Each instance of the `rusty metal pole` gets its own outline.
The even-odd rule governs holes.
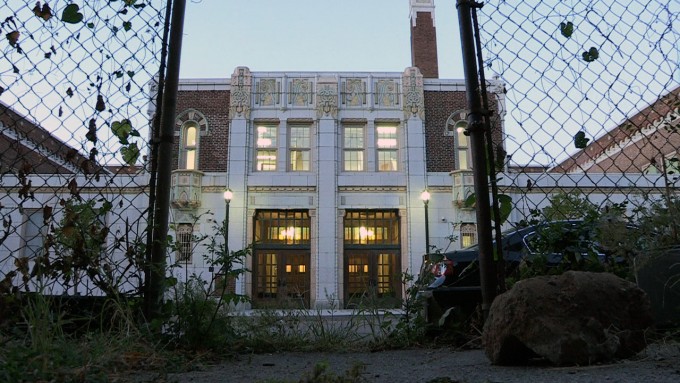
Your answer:
[[[182,42],[184,18],[186,6],[186,0],[173,0],[173,6],[169,44],[167,73],[162,108],[160,134],[158,138],[158,164],[156,198],[150,266],[145,297],[145,309],[148,320],[156,318],[160,315],[165,288],[164,283],[166,267],[167,239],[169,220],[172,156],[174,141],[174,124],[176,109]]]
[[[479,257],[482,303],[482,309],[485,319],[488,315],[489,308],[496,294],[496,282],[494,266],[489,189],[485,140],[485,126],[483,117],[488,111],[483,110],[479,77],[476,57],[475,42],[472,20],[472,10],[480,4],[470,0],[457,0],[457,6],[460,30],[467,101],[469,110],[467,134],[469,134],[472,154],[474,189],[476,197],[476,214],[479,248],[480,252]]]

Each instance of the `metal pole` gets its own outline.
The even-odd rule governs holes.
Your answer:
[[[476,210],[477,228],[480,254],[479,259],[482,300],[482,310],[485,319],[488,315],[489,308],[496,294],[496,284],[494,268],[489,191],[488,176],[486,172],[485,136],[483,116],[486,112],[482,108],[475,47],[475,42],[471,14],[472,8],[480,5],[472,0],[457,0],[457,5],[461,38],[461,44],[463,59],[463,67],[465,76],[467,100],[470,111],[468,118],[468,130],[472,153],[474,187],[476,198]]]
[[[230,204],[230,200],[226,200],[226,204],[225,225],[225,232],[224,236],[225,246],[225,256],[227,256],[228,258],[229,252],[228,240],[229,228],[229,216]]]
[[[425,254],[429,254],[430,246],[429,226],[428,207],[429,201],[425,199],[424,203],[425,221],[425,232],[426,250]]]
[[[166,84],[161,113],[161,123],[158,150],[158,175],[156,203],[155,208],[150,270],[149,275],[148,288],[145,298],[145,309],[148,320],[156,318],[160,315],[163,300],[167,245],[166,240],[168,232],[169,220],[172,157],[174,144],[174,122],[176,111],[177,96],[184,20],[186,0],[174,0],[169,45],[169,51]]]

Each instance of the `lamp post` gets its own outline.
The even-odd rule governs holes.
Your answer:
[[[420,197],[422,201],[423,199],[424,204],[425,220],[425,234],[426,250],[425,254],[429,253],[430,246],[429,239],[429,224],[428,209],[428,205],[431,195],[427,190],[425,190],[421,193]]]
[[[225,224],[224,231],[225,251],[225,255],[228,255],[229,251],[228,243],[229,223],[229,214],[230,202],[233,197],[233,192],[228,188],[224,191],[223,195],[225,202]]]

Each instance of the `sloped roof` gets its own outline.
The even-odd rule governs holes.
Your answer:
[[[67,174],[80,173],[91,174],[101,171],[102,167],[94,161],[83,155],[76,149],[68,145],[34,122],[21,115],[4,103],[0,102],[0,165],[5,169],[40,174]]]
[[[603,135],[575,154],[555,167],[550,171],[569,172],[583,170],[587,170],[589,163],[607,155],[608,151],[613,151],[622,148],[628,142],[632,141],[637,134],[643,133],[644,130],[659,124],[663,124],[669,115],[673,112],[677,112],[680,108],[680,86],[674,89],[616,127]]]

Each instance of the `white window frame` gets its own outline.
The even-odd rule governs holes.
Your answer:
[[[376,155],[376,170],[380,172],[394,172],[400,170],[399,161],[399,143],[400,123],[375,123],[375,135],[376,143],[375,141]],[[389,168],[383,168],[380,156],[381,153],[393,153],[394,157],[393,162]],[[386,129],[390,129],[394,129],[393,136],[385,136],[390,133],[381,132],[379,131]]]
[[[291,124],[288,128],[288,170],[292,172],[307,172],[311,171],[311,165],[312,161],[311,156],[312,128],[311,124]],[[307,141],[306,145],[297,142],[292,133],[294,129],[301,129],[299,128],[306,129],[307,133],[306,139]],[[307,158],[302,160],[302,164],[306,164],[303,169],[294,169],[293,157],[297,153],[306,154]]]
[[[278,136],[279,132],[279,125],[271,123],[256,123],[255,126],[254,138],[255,156],[254,163],[255,171],[260,172],[274,172],[278,170],[278,155],[279,151],[278,144],[279,140]],[[265,134],[264,129],[273,129],[273,134]],[[269,159],[269,161],[263,161],[266,159],[260,157],[265,155],[274,157]]]
[[[193,120],[189,120],[182,125],[180,139],[181,139],[180,146],[180,159],[179,168],[189,170],[198,170],[198,157],[199,149],[198,151],[200,136],[200,128],[198,122]],[[195,131],[195,138],[193,143],[188,143],[189,136],[188,131],[193,128]],[[189,152],[192,151],[194,157],[190,164]]]
[[[187,223],[181,223],[177,225],[176,234],[177,251],[176,252],[176,262],[179,264],[191,264],[193,261],[193,254],[194,238],[193,233],[194,229],[194,225]]]
[[[366,128],[365,124],[347,124],[343,125],[342,134],[342,143],[343,149],[342,168],[344,172],[365,172],[366,170]],[[362,133],[360,137],[361,141],[361,145],[348,145],[347,136],[348,129],[361,129]],[[352,169],[353,166],[348,166],[348,154],[359,153],[362,159],[353,162],[351,164],[359,164],[361,169]],[[359,139],[359,136],[355,137]]]

